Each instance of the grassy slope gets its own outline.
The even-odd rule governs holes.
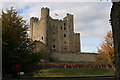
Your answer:
[[[75,69],[69,68],[65,69],[61,68],[55,68],[51,69],[48,69],[42,70],[43,72],[41,76],[39,74],[38,76],[38,72],[35,76],[36,77],[74,77],[89,76],[114,76],[114,72],[113,69],[109,68],[104,68],[100,69],[96,68],[87,68]]]

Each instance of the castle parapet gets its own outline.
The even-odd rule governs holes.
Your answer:
[[[41,18],[44,18],[49,17],[49,8],[45,7],[47,8],[42,7],[44,8],[41,8]]]
[[[72,20],[73,22],[73,15],[68,13],[65,15],[67,16],[62,19],[65,21],[67,21]]]
[[[74,16],[71,14],[67,13],[67,16]]]
[[[30,20],[30,22],[36,22],[40,19],[36,17],[35,17],[31,17]]]
[[[46,7],[42,7],[41,10],[45,9],[49,9],[48,10],[50,9]]]
[[[76,35],[80,35],[80,33],[75,33]]]

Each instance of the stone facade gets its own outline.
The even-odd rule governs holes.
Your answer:
[[[35,17],[30,18],[30,37],[34,42],[35,40],[35,48],[36,52],[38,52],[42,50],[47,50],[48,56],[52,59],[54,59],[54,61],[71,62],[95,62],[95,60],[96,54],[86,53],[81,53],[80,46],[80,34],[78,33],[74,33],[74,26],[73,15],[69,14],[66,15],[63,19],[63,20],[54,19],[50,17],[49,10],[48,8],[42,8],[41,11],[41,15],[40,19],[39,19]],[[47,49],[44,49],[45,48]]]
[[[80,52],[80,34],[78,33],[74,33],[74,26],[73,15],[69,14],[66,15],[63,19],[64,20],[60,20],[51,18],[50,13],[48,8],[41,8],[41,14],[40,21],[38,18],[34,17],[30,18],[30,27],[31,25],[30,32],[30,38],[35,41],[35,40],[43,42],[50,50],[52,52]]]
[[[76,52],[72,53],[62,52],[56,52],[54,53],[53,53],[50,55],[53,59],[53,61],[57,61],[68,62],[89,62],[87,63],[91,62],[90,63],[96,62],[96,58],[97,54],[95,53],[82,53]]]
[[[116,70],[117,74],[116,72],[117,78],[117,80],[120,80],[120,2],[113,2],[113,5],[111,11],[111,21],[110,19],[111,22],[113,34],[114,43],[115,49],[115,58]]]

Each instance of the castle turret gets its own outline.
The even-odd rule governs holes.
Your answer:
[[[67,22],[69,25],[70,32],[71,30],[73,32],[74,31],[73,26],[73,15],[69,14],[67,14],[66,19],[67,17]]]
[[[67,15],[63,20],[66,22],[69,29],[70,33],[73,33],[74,32],[74,28],[72,27],[74,27],[73,20],[73,15],[68,13],[67,13]]]
[[[30,20],[30,27],[31,25],[30,34],[31,32],[30,37],[33,41],[39,41],[43,43],[52,51],[70,52],[79,52],[80,50],[80,45],[79,47],[80,43],[79,36],[80,36],[79,34],[75,34],[74,31],[73,15],[69,14],[67,14],[65,18],[63,20],[53,19],[50,15],[49,8],[43,8],[45,7],[41,8],[41,16],[39,20],[37,19],[39,18],[32,17]]]
[[[69,51],[71,52],[74,52],[74,43],[73,45],[74,41],[74,37],[73,39],[74,35],[73,22],[73,15],[68,13],[66,17],[65,16],[64,20],[67,24],[66,23],[68,30],[67,28],[68,31],[67,32],[69,36],[68,35],[69,40],[68,38],[69,47]]]
[[[45,44],[47,44],[47,34],[48,26],[48,22],[47,24],[48,20],[47,17],[49,17],[49,8],[45,7],[47,8],[42,7],[44,8],[41,8],[41,14],[40,23],[43,25],[39,25],[39,29],[41,26],[40,35],[39,33],[40,39],[39,40]]]
[[[43,8],[45,7],[41,8],[41,18],[45,18],[49,16],[49,8]]]
[[[30,20],[30,37],[32,40],[33,36],[33,30],[34,32],[33,27],[34,22],[37,22],[38,20],[38,18],[36,17],[31,17]]]

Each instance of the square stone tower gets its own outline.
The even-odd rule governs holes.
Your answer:
[[[51,52],[79,52],[81,51],[80,46],[80,34],[78,33],[74,33],[74,28],[73,15],[69,14],[66,15],[63,19],[64,20],[60,20],[51,18],[50,14],[49,13],[49,9],[47,8],[41,8],[41,16],[40,21],[38,18],[34,17],[30,18],[30,38],[34,41],[39,41],[43,43],[48,47]]]

